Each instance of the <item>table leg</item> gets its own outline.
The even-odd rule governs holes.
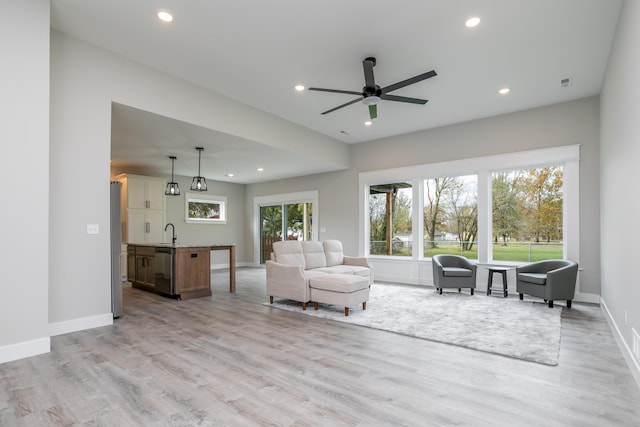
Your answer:
[[[229,292],[233,293],[234,291],[235,293],[235,281],[236,277],[235,270],[235,246],[231,246],[229,250],[229,275],[230,273],[229,281],[230,287]]]
[[[504,297],[506,298],[508,295],[507,276],[507,271],[503,271],[505,272],[502,272],[503,280],[503,287]]]

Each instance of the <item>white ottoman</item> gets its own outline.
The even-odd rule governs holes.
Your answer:
[[[314,304],[314,309],[318,310],[318,303],[338,305],[344,306],[345,317],[349,315],[349,306],[362,303],[363,310],[366,310],[366,303],[369,297],[369,279],[365,277],[345,274],[328,274],[317,276],[310,278],[310,299]]]

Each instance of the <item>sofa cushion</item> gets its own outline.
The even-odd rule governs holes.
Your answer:
[[[344,261],[343,249],[341,241],[337,240],[324,240],[323,244],[326,260],[326,266],[331,267],[329,266],[342,265]]]
[[[546,274],[538,273],[524,273],[520,272],[522,273],[518,273],[518,280],[525,282],[530,283],[541,285],[545,285],[546,283],[547,276]]]
[[[305,269],[309,270],[310,269],[321,268],[326,267],[326,262],[324,250],[322,242],[316,241],[302,241],[301,246],[305,261]]]
[[[299,241],[288,240],[286,241],[273,242],[273,250],[275,257],[275,261],[282,264],[291,265],[297,265],[305,267],[305,259],[303,254],[301,245]]]
[[[443,275],[449,277],[470,277],[473,275],[473,271],[469,269],[456,267],[443,267]]]
[[[323,267],[315,269],[313,270],[315,271],[319,271],[328,274],[343,274],[352,275],[353,271],[343,266],[332,266],[330,267]]]
[[[355,275],[363,277],[370,277],[371,273],[371,269],[368,267],[359,266],[355,265],[341,265],[340,268],[349,270],[353,275]]]

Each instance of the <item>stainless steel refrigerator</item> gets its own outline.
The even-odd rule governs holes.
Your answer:
[[[121,213],[121,182],[110,182],[110,203],[111,265],[111,292],[112,312],[115,319],[123,315],[123,280],[121,271],[122,236]]]

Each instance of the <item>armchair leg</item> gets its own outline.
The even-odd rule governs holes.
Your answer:
[[[314,310],[318,310],[318,303],[316,302],[314,302]]]
[[[363,302],[362,304],[363,310],[366,310],[366,302]]]
[[[442,294],[442,290],[444,289],[440,288],[439,289],[439,294],[441,295]]]
[[[345,317],[349,315],[349,308],[347,307],[346,306],[344,310],[345,316]]]
[[[458,288],[459,293],[461,293],[461,288]]]
[[[567,300],[567,308],[571,308],[572,300]]]
[[[273,296],[270,296],[269,298],[270,304],[273,304]]]
[[[549,300],[548,304],[549,308],[553,308],[553,300]]]
[[[475,289],[471,288],[471,295],[474,295],[474,290]]]
[[[307,304],[308,303],[304,302],[302,304],[302,309],[303,311],[306,310],[307,306]]]
[[[519,299],[522,300],[523,300],[523,293],[519,293]]]

